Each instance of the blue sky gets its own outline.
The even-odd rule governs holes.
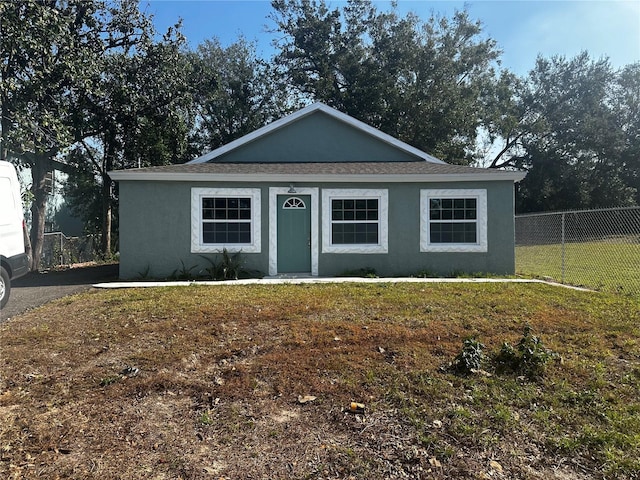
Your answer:
[[[398,8],[401,13],[413,11],[426,20],[433,12],[448,16],[456,9],[467,8],[472,19],[482,21],[484,33],[497,41],[503,52],[503,66],[521,75],[526,74],[534,65],[536,56],[564,55],[570,58],[585,49],[595,58],[607,56],[615,68],[640,61],[640,0],[584,0],[564,1],[488,0],[454,1],[398,0]],[[193,49],[203,40],[217,37],[226,46],[243,34],[248,40],[257,41],[258,53],[268,58],[273,51],[271,45],[275,35],[267,31],[275,25],[267,18],[272,9],[268,0],[142,0],[139,5],[143,11],[154,15],[156,28],[161,32],[182,18],[183,31]],[[390,1],[376,1],[378,10],[390,9]],[[329,1],[330,6],[340,6],[345,2]]]

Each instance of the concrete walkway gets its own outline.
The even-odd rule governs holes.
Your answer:
[[[105,289],[136,288],[173,287],[198,285],[209,286],[254,285],[285,284],[315,284],[338,283],[539,283],[581,291],[593,291],[588,289],[536,279],[504,278],[416,278],[412,277],[390,278],[335,277],[284,276],[280,277],[268,277],[261,279],[249,279],[222,281],[167,281],[163,282],[153,281],[139,281],[123,282],[123,281],[94,284],[93,287]]]

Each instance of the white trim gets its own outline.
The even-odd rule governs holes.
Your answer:
[[[197,188],[195,187],[191,189],[191,253],[220,253],[225,249],[231,253],[239,252],[248,253],[261,253],[261,192],[259,188]],[[249,244],[206,244],[202,242],[202,226],[201,199],[207,197],[251,197],[251,234],[252,242]]]
[[[277,263],[277,249],[278,245],[277,230],[277,199],[278,195],[291,195],[289,192],[290,187],[269,187],[269,275],[273,276],[278,274]],[[311,221],[311,276],[318,276],[319,243],[318,240],[318,205],[319,189],[315,187],[311,188],[296,186],[296,195],[310,195]]]
[[[317,111],[320,111],[361,131],[381,141],[397,148],[407,153],[418,157],[432,163],[446,163],[441,160],[428,154],[354,118],[328,106],[320,102],[316,102],[292,114],[282,118],[252,132],[240,138],[190,161],[189,163],[203,163],[208,162],[228,152],[288,125]]]
[[[377,254],[388,253],[388,189],[322,189],[322,249],[323,253],[340,253]],[[343,245],[333,245],[331,242],[331,200],[334,199],[378,199],[379,203],[378,222],[379,229],[378,244],[376,245],[365,244]]]
[[[487,233],[487,189],[424,189],[420,191],[420,252],[488,252]],[[430,217],[429,200],[432,198],[476,198],[477,202],[477,216],[476,221],[477,231],[476,244],[456,244],[430,243]]]
[[[152,172],[132,170],[108,171],[110,177],[115,181],[206,181],[229,182],[275,182],[280,183],[321,182],[348,183],[412,183],[490,181],[510,181],[519,182],[526,176],[526,172],[508,171],[493,171],[488,173],[436,174],[351,174],[344,175],[336,174],[229,174],[203,173],[167,172]]]

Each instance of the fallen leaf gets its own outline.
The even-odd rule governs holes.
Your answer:
[[[430,465],[434,467],[439,468],[442,466],[440,461],[434,457],[430,457],[429,460]]]
[[[306,395],[304,396],[298,396],[297,399],[299,404],[304,404],[308,403],[317,399],[317,397],[316,396]]]
[[[503,472],[503,467],[497,461],[491,460],[489,464],[492,469],[498,472]]]

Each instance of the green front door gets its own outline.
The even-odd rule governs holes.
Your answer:
[[[277,228],[277,253],[278,273],[305,273],[311,271],[311,222],[310,195],[278,195]]]

